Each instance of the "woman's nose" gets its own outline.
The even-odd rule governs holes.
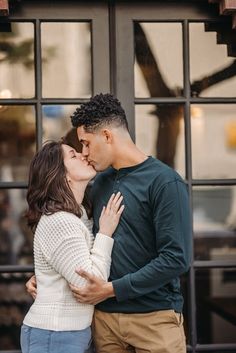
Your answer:
[[[82,153],[78,152],[76,152],[76,157],[82,160],[83,160],[83,158]]]
[[[79,158],[83,161],[88,159],[82,154],[82,153],[79,153],[77,154],[78,158]]]

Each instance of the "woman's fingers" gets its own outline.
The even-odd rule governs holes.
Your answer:
[[[112,208],[111,207],[112,202],[116,195],[113,193],[110,198],[107,204],[106,208],[108,209]]]
[[[117,227],[118,223],[119,223],[120,217],[125,207],[126,206],[122,205],[123,197],[119,191],[117,194],[112,194],[108,202],[106,207],[103,207],[99,221],[100,232],[109,236],[113,236],[112,235]]]
[[[103,206],[102,211],[100,216],[102,217],[104,215],[106,208],[107,207]]]
[[[108,203],[106,208],[107,212],[113,211],[111,212],[117,213],[118,210],[120,206],[123,199],[123,197],[119,191],[117,194],[113,194]]]
[[[112,200],[112,204],[116,204],[116,203],[119,199],[121,195],[121,192],[120,191],[116,193],[114,199]]]
[[[120,207],[121,203],[123,200],[123,196],[120,194],[119,198],[113,200],[113,204],[112,205],[113,211],[117,212]]]
[[[123,200],[123,195],[122,197],[121,192],[117,192],[116,194],[113,193],[110,198],[108,202],[106,208],[105,205],[102,211],[101,216],[105,213],[109,214],[111,212],[118,213],[119,209],[120,211],[120,206]],[[124,207],[123,207],[120,213],[119,213],[120,215],[123,211]]]
[[[117,214],[119,217],[122,213],[125,207],[123,204],[119,209],[117,213]]]

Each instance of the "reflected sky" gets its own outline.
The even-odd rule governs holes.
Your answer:
[[[41,23],[42,41],[42,69],[43,97],[58,98],[79,98],[77,97],[85,98],[91,96],[91,84],[92,80],[91,75],[91,32],[89,23],[78,23],[74,22],[68,23],[61,22],[51,23]]]
[[[179,23],[142,23],[134,22],[135,58],[134,70],[135,78],[135,97],[155,97],[180,96],[183,88],[183,69],[182,46],[182,25]]]
[[[148,155],[156,157],[173,168],[185,179],[185,153],[183,109],[182,105],[170,104],[158,104],[156,105],[136,105],[135,110],[135,134],[137,146]]]
[[[11,32],[4,33],[0,32],[0,78],[1,76],[0,85],[0,98],[33,98],[35,93],[34,82],[34,27],[33,23],[18,23],[16,22],[11,24]]]
[[[36,132],[35,111],[34,107],[21,105],[21,106],[12,106],[1,106],[0,109],[0,181],[26,181],[28,178],[28,167],[31,159],[36,150]]]
[[[236,118],[235,113],[236,109],[236,105],[230,104],[209,104],[205,105],[201,104],[191,105],[191,125],[192,147],[192,170],[193,178],[202,179],[235,178],[236,174],[236,165],[235,161],[236,145],[236,133],[234,133],[234,128],[236,132]]]
[[[229,77],[227,77],[227,71],[222,71],[231,66],[235,62],[235,58],[228,55],[226,43],[217,44],[217,35],[216,31],[207,32],[204,23],[191,23],[189,28],[190,42],[190,76],[191,84],[197,81],[205,79],[202,87],[199,93],[196,85],[196,89],[192,86],[192,96],[209,97],[235,97],[236,91],[236,64]],[[218,78],[214,77],[218,81],[215,85],[211,85],[214,80],[213,75],[218,73]],[[204,89],[203,88],[208,86],[211,87]]]
[[[213,187],[207,186],[202,187],[193,187],[193,220],[194,242],[194,254],[196,260],[217,260],[217,253],[219,256],[218,260],[227,260],[236,258],[236,186],[217,186]]]

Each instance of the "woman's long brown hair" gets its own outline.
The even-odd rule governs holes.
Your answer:
[[[82,211],[80,207],[77,203],[66,179],[66,170],[64,165],[64,161],[62,147],[62,141],[58,142],[47,142],[35,155],[30,165],[28,189],[27,195],[28,209],[26,216],[28,220],[28,224],[33,231],[34,232],[41,216],[44,215],[49,215],[59,211],[64,211],[71,212],[80,218],[82,214]],[[87,195],[85,197],[82,204],[83,204],[89,216],[90,216],[91,207]]]

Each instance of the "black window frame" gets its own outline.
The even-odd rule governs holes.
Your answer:
[[[92,60],[93,94],[101,92],[110,92],[115,94],[121,101],[127,113],[131,134],[135,140],[134,105],[151,104],[180,104],[184,105],[186,165],[186,176],[185,180],[189,190],[190,200],[191,218],[193,218],[192,209],[192,187],[197,186],[236,186],[236,179],[192,179],[192,165],[190,108],[191,104],[236,104],[236,98],[214,98],[191,97],[190,87],[189,46],[189,24],[195,22],[223,22],[227,19],[221,18],[212,5],[205,2],[167,2],[163,1],[139,3],[135,4],[131,1],[123,2],[87,2],[85,6],[79,1],[68,1],[65,6],[61,2],[48,12],[47,3],[38,1],[32,2],[27,1],[20,4],[23,10],[21,14],[17,11],[10,16],[10,20],[14,22],[33,22],[35,27],[35,97],[28,99],[0,99],[0,105],[33,105],[36,111],[37,149],[42,146],[42,106],[46,104],[82,104],[86,99],[52,99],[42,97],[42,76],[40,28],[41,22],[71,22],[90,21],[92,25]],[[183,34],[183,54],[184,92],[183,97],[161,98],[134,98],[134,75],[133,71],[134,49],[132,26],[135,21],[142,22],[177,22],[182,24]],[[199,344],[197,339],[196,316],[196,271],[200,269],[225,268],[236,268],[236,261],[198,261],[193,258],[187,277],[189,296],[188,300],[189,304],[188,311],[190,339],[190,343],[187,348],[189,352],[236,351],[236,342],[232,344]],[[0,267],[0,273],[26,273],[33,272],[33,266],[6,265]],[[0,189],[27,189],[27,182],[0,182]],[[96,26],[102,26],[105,36],[102,40],[98,37],[101,35],[94,30],[94,21],[98,21]],[[127,49],[124,53],[124,47]]]

